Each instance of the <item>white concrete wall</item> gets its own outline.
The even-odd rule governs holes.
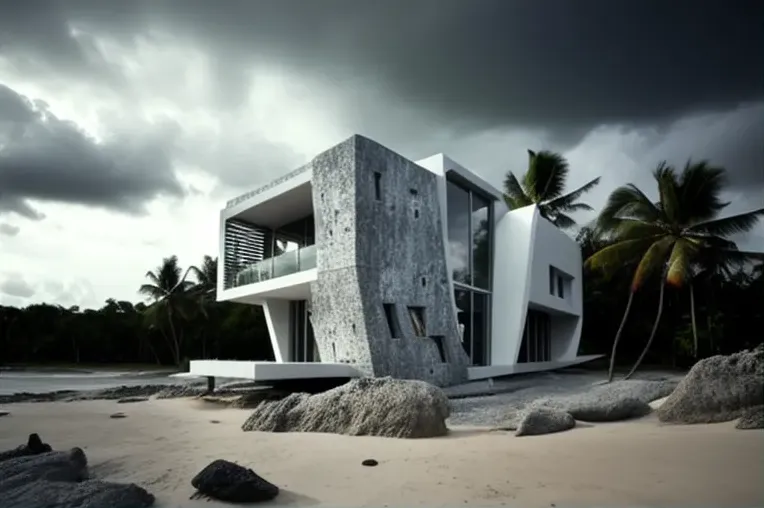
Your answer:
[[[494,258],[493,281],[491,350],[491,365],[511,365],[515,363],[520,347],[531,288],[531,270],[534,253],[534,229],[538,214],[535,207],[527,207],[522,209],[504,213],[497,221],[494,233]]]
[[[292,361],[292,347],[290,333],[290,300],[268,299],[263,303],[263,309],[276,362],[280,363]]]

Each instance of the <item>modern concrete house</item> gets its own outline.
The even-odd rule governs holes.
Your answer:
[[[276,362],[201,360],[191,361],[191,375],[247,378],[267,382],[288,379],[339,378],[366,375],[419,379],[443,386],[476,379],[559,368],[592,359],[577,356],[582,320],[581,254],[577,243],[540,216],[535,206],[509,211],[499,190],[442,154],[414,162],[358,134],[323,153],[305,165],[260,188],[230,201],[220,214],[220,269],[218,277],[218,300],[263,306]]]

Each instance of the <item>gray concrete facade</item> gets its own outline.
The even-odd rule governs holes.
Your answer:
[[[316,157],[312,162],[312,191],[318,253],[317,280],[311,286],[311,321],[322,361],[348,363],[370,375],[424,380],[442,386],[466,382],[469,360],[462,347],[453,305],[441,226],[442,219],[437,187],[437,176],[396,153],[367,138],[356,135]],[[423,327],[418,325],[417,315],[423,317]]]

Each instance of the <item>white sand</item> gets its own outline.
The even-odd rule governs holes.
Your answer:
[[[168,400],[119,405],[112,401],[7,405],[11,415],[0,418],[0,450],[14,447],[24,441],[30,432],[36,432],[56,449],[83,446],[95,477],[138,483],[156,495],[158,507],[217,506],[213,503],[188,500],[193,491],[189,480],[212,459],[223,458],[245,464],[283,489],[274,504],[356,506],[466,505],[561,506],[577,505],[624,506],[752,506],[764,503],[764,433],[734,430],[734,423],[676,427],[660,426],[652,416],[636,422],[586,426],[555,435],[517,438],[506,433],[456,427],[449,437],[424,440],[401,440],[316,434],[285,434],[245,433],[239,430],[249,411],[211,408],[201,401]],[[379,467],[363,467],[359,463],[366,458],[378,459]],[[129,418],[116,420],[108,417],[112,412],[125,412]]]

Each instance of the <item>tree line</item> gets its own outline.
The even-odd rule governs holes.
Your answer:
[[[725,354],[758,345],[764,337],[764,253],[740,251],[729,236],[751,230],[764,213],[764,208],[742,214],[722,216],[727,204],[720,199],[726,183],[726,172],[705,162],[687,163],[680,171],[662,162],[653,172],[657,200],[650,199],[646,190],[630,184],[615,189],[595,220],[579,228],[570,214],[593,209],[579,199],[600,182],[598,178],[567,194],[568,162],[557,153],[529,151],[528,167],[520,179],[509,171],[504,183],[505,200],[512,209],[536,203],[542,216],[562,229],[578,228],[576,239],[582,250],[584,263],[584,320],[580,354],[610,353],[610,379],[617,364],[630,367],[629,375],[642,364],[685,367],[698,359],[715,354]],[[22,308],[0,306],[0,364],[96,364],[113,363],[181,365],[189,358],[210,358],[274,360],[262,307],[216,301],[217,259],[206,255],[198,266],[181,267],[176,256],[169,256],[146,274],[146,281],[139,289],[147,303],[109,300],[98,310],[38,303]]]

